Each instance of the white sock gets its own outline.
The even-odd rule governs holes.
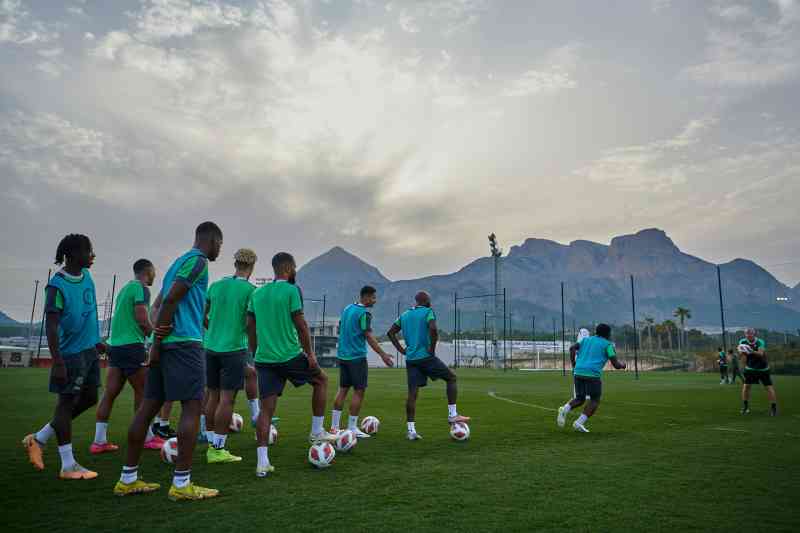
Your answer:
[[[155,416],[153,422],[154,424],[159,425],[161,424],[161,418],[159,416]]]
[[[252,400],[248,400],[248,402],[251,414],[251,420],[256,420],[258,417],[260,412],[259,399],[254,399]]]
[[[159,424],[161,428],[169,427],[169,420],[167,419],[159,419]]]
[[[175,469],[173,479],[173,484],[178,488],[182,488],[188,485],[190,481],[191,470],[179,471]]]
[[[138,465],[136,466],[123,466],[120,481],[126,484],[130,484],[138,480]]]
[[[348,429],[353,430],[357,429],[358,416],[356,416],[350,415],[348,421]]]
[[[577,420],[576,419],[576,424],[583,425],[588,419],[588,418],[585,414],[581,414]]]
[[[448,416],[452,418],[458,416],[457,411],[456,404],[448,404]]]
[[[331,427],[334,428],[338,429],[340,427],[340,423],[342,412],[341,410],[332,409],[332,418]]]
[[[36,441],[42,444],[46,444],[51,437],[55,435],[55,431],[49,423],[47,423],[36,433],[35,437]]]
[[[73,454],[72,445],[73,444],[69,443],[64,445],[59,446],[58,449],[61,458],[62,464],[62,471],[73,467],[76,463]]]
[[[227,434],[223,435],[219,434],[215,434],[215,437],[213,441],[213,447],[217,449],[221,449],[225,447],[227,436]]]
[[[103,444],[107,443],[107,434],[108,422],[96,422],[96,430],[95,434],[94,443]]]
[[[562,407],[564,414],[566,414],[570,412],[572,408],[570,402],[568,402]]]
[[[205,432],[208,443],[213,445],[215,441],[216,437],[216,433],[213,431],[206,430]]]
[[[268,456],[268,446],[261,446],[257,448],[257,462],[259,467],[269,466],[270,464]]]
[[[204,415],[200,415],[200,431],[207,431],[206,428],[207,428],[206,423],[206,416]]]
[[[407,422],[407,428],[409,432],[411,432],[415,433],[416,431],[415,426],[415,422],[411,421],[412,422]]]
[[[324,416],[312,416],[312,426],[311,430],[312,434],[316,435],[320,433],[324,430]]]
[[[148,441],[152,440],[155,436],[152,430],[152,425],[148,423],[146,439],[144,440]]]

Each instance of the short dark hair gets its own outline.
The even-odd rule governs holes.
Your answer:
[[[133,267],[133,272],[137,275],[143,273],[146,269],[155,267],[150,260],[142,258],[134,262]]]
[[[377,291],[374,287],[369,285],[365,285],[360,291],[360,296],[362,297],[375,294]]]
[[[608,324],[602,323],[597,325],[596,330],[596,335],[602,337],[606,339],[610,339],[611,328]]]
[[[196,237],[217,237],[222,238],[222,231],[218,225],[210,221],[206,221],[197,226],[195,233]]]
[[[67,234],[58,244],[55,260],[55,264],[62,265],[66,258],[70,258],[75,257],[78,253],[92,249],[92,245],[88,236],[80,234]]]
[[[722,347],[718,347],[718,351],[722,351]]]
[[[276,273],[287,265],[290,264],[294,264],[295,261],[292,255],[286,252],[278,252],[272,259],[272,265],[273,269]]]

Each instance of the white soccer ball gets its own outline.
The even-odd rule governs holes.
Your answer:
[[[277,443],[278,437],[278,432],[275,426],[274,425],[270,425],[270,429],[269,433],[268,442],[269,445],[273,445]]]
[[[243,427],[244,423],[243,417],[237,413],[233,413],[231,419],[230,425],[229,426],[229,430],[234,433],[242,432],[241,431]]]
[[[167,439],[162,446],[160,454],[162,459],[165,463],[172,464],[176,463],[178,455],[178,442],[177,438],[173,437],[174,438]]]
[[[748,354],[752,353],[752,350],[750,346],[746,344],[740,344],[737,349],[739,353]]]
[[[362,431],[368,434],[372,435],[377,433],[380,425],[380,422],[378,418],[374,416],[366,416],[362,421],[360,425]]]
[[[317,468],[323,469],[330,467],[334,460],[336,453],[334,448],[329,442],[322,442],[320,443],[316,443],[311,446],[308,453],[308,459],[311,464]]]
[[[349,430],[343,430],[338,433],[335,443],[336,450],[340,452],[347,452],[354,448],[357,443],[357,438],[354,432],[348,429]]]
[[[469,439],[470,435],[470,428],[466,423],[458,422],[451,425],[450,431],[450,435],[454,440],[459,441],[465,441]]]

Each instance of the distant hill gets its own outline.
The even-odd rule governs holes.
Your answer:
[[[11,318],[7,315],[1,311],[0,312],[0,325],[11,326],[17,325],[21,325],[21,323]]]
[[[578,239],[567,245],[548,240],[531,238],[512,248],[503,259],[503,283],[507,290],[508,308],[513,314],[514,327],[529,329],[532,315],[536,316],[538,330],[552,329],[552,318],[557,318],[560,327],[560,281],[565,283],[565,304],[569,325],[573,320],[585,324],[601,321],[620,323],[631,322],[629,275],[634,275],[637,294],[637,318],[652,317],[660,321],[671,317],[675,308],[681,306],[690,308],[693,316],[688,325],[718,326],[719,318],[716,265],[681,251],[663,230],[646,229],[633,234],[614,237],[608,245]],[[341,248],[336,247],[306,264],[298,271],[298,282],[308,297],[327,295],[328,315],[335,315],[341,308],[355,300],[362,285],[371,283],[380,290],[380,301],[374,312],[377,327],[387,327],[396,314],[397,301],[404,308],[410,306],[415,292],[423,288],[432,294],[442,327],[452,329],[453,292],[463,296],[491,293],[493,274],[492,258],[478,258],[454,273],[400,281],[389,281],[379,270]],[[800,324],[800,286],[791,288],[783,284],[762,267],[747,259],[736,259],[721,266],[727,324],[795,330]],[[489,299],[461,301],[463,327],[482,327],[485,310],[491,310]],[[790,302],[776,301],[780,296],[790,296]]]

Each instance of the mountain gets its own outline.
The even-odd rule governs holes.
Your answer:
[[[0,325],[20,325],[21,323],[11,318],[7,315],[1,311],[0,312]]]
[[[567,245],[548,240],[531,238],[516,246],[502,259],[502,274],[509,311],[515,328],[528,329],[535,314],[539,331],[551,328],[553,318],[560,329],[561,285],[564,281],[565,309],[569,326],[574,321],[585,324],[602,321],[625,323],[631,320],[630,275],[634,276],[638,320],[650,315],[658,321],[671,318],[675,307],[682,306],[693,311],[689,325],[718,326],[720,321],[716,265],[682,252],[663,230],[653,228],[613,238],[608,245],[578,239]],[[489,294],[493,289],[493,260],[488,257],[479,258],[453,273],[400,281],[389,281],[379,270],[337,246],[305,265],[298,271],[298,281],[308,299],[326,295],[328,316],[333,316],[345,305],[355,300],[362,285],[370,284],[379,289],[379,302],[374,311],[376,326],[383,329],[396,317],[398,303],[404,309],[412,304],[414,293],[423,288],[431,293],[442,327],[451,330],[453,322],[453,297]],[[747,259],[736,259],[720,266],[725,304],[726,325],[731,326],[751,325],[779,329],[795,329],[800,320],[800,286],[793,289],[781,283],[762,267]],[[459,301],[463,328],[482,328],[485,311],[492,312],[491,297]],[[785,296],[791,297],[789,301],[776,300]]]

